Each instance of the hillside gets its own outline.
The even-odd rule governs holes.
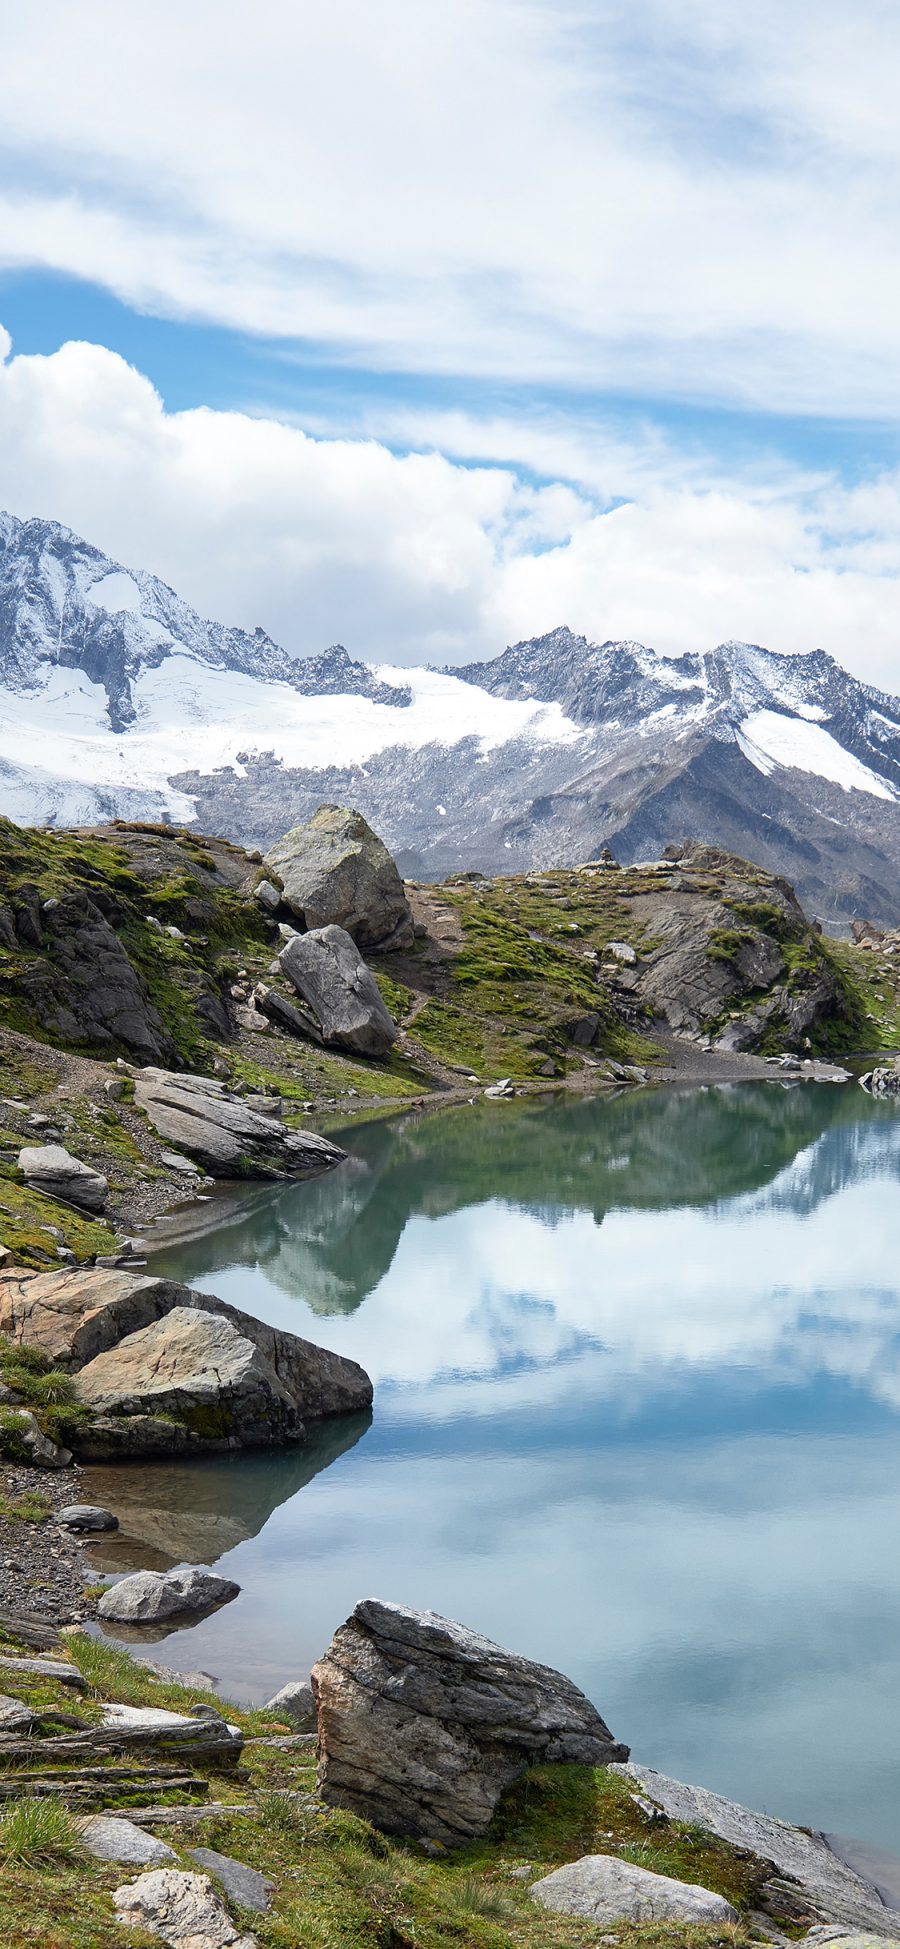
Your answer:
[[[840,934],[856,914],[886,925],[900,920],[900,702],[860,683],[822,651],[790,658],[740,641],[672,659],[631,641],[596,644],[564,627],[509,647],[495,659],[454,670],[371,668],[339,645],[299,660],[263,632],[205,620],[157,577],[117,563],[55,523],[0,514],[0,804],[22,823],[68,826],[111,819],[170,819],[263,847],[326,800],[355,804],[374,822],[408,874],[433,881],[465,867],[508,874],[589,857],[606,844],[630,864],[687,835],[750,858],[794,883],[809,912]]]
[[[386,1059],[363,1060],[277,1026],[255,1007],[255,994],[292,999],[277,958],[283,929],[255,896],[263,864],[229,842],[144,824],[77,832],[25,831],[3,822],[0,833],[0,1237],[30,1264],[53,1263],[62,1248],[79,1260],[114,1250],[114,1228],[132,1231],[198,1183],[196,1166],[172,1153],[134,1097],[135,1080],[146,1063],[220,1079],[214,1086],[278,1111],[285,1131],[382,1107],[461,1100],[504,1077],[524,1090],[616,1088],[684,1067],[701,1076],[714,1063],[752,1074],[759,1055],[832,1056],[900,1041],[900,980],[887,950],[830,944],[807,922],[789,887],[745,862],[703,848],[631,869],[593,863],[579,869],[490,880],[468,875],[440,887],[407,884],[416,925],[413,946],[370,962],[400,1036]],[[25,1187],[14,1162],[23,1143],[62,1142],[109,1181],[109,1199],[103,1215],[81,1216]]]

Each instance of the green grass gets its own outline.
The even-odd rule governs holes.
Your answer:
[[[0,1862],[6,1865],[46,1866],[73,1859],[79,1850],[78,1826],[71,1813],[63,1806],[44,1798],[24,1796],[19,1800],[0,1809]]]
[[[46,1497],[36,1490],[27,1490],[15,1498],[10,1498],[0,1495],[0,1519],[9,1519],[33,1525],[40,1525],[47,1521],[52,1512],[52,1505]]]
[[[81,1217],[68,1208],[16,1181],[12,1165],[0,1162],[0,1243],[9,1247],[25,1265],[59,1264],[55,1256],[56,1243],[60,1243],[73,1252],[81,1264],[96,1256],[111,1254],[115,1248],[115,1234],[103,1220]],[[58,1241],[40,1227],[52,1225],[62,1233]]]

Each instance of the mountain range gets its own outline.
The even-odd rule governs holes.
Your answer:
[[[508,648],[494,659],[453,669],[369,667],[337,644],[314,658],[295,659],[266,634],[204,620],[157,577],[120,565],[55,522],[0,515],[0,812],[22,824],[85,825],[121,818],[187,823],[262,847],[325,800],[354,803],[382,833],[408,877],[435,879],[462,868],[502,873],[590,858],[605,846],[627,863],[688,837],[719,844],[791,879],[811,913],[839,931],[855,913],[887,925],[900,923],[900,701],[861,683],[822,651],[787,657],[741,641],[670,659],[632,641],[595,644],[563,627]]]

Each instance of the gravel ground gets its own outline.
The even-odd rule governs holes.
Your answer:
[[[76,1464],[59,1472],[3,1465],[0,1476],[0,1607],[38,1616],[56,1624],[82,1621],[95,1614],[95,1600],[85,1595],[85,1584],[95,1581],[95,1574],[85,1560],[85,1550],[92,1539],[75,1537],[55,1523],[52,1516],[40,1523],[28,1522],[8,1513],[8,1505],[26,1493],[43,1496],[56,1510],[75,1502],[90,1500],[82,1486],[82,1471]]]

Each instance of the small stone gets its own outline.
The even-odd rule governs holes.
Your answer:
[[[200,1172],[199,1166],[191,1159],[170,1151],[161,1151],[160,1156],[160,1162],[167,1168],[184,1175],[199,1176]]]
[[[112,1531],[119,1528],[119,1520],[113,1513],[103,1507],[85,1504],[68,1505],[56,1512],[55,1521],[63,1528],[77,1532],[88,1531]]]
[[[625,965],[635,965],[638,959],[635,949],[628,943],[621,941],[611,941],[606,944],[606,952],[614,958],[614,960]]]
[[[240,1586],[202,1566],[191,1566],[161,1574],[150,1571],[142,1571],[126,1577],[105,1592],[98,1605],[99,1615],[112,1621],[131,1623],[153,1623],[184,1614],[212,1609],[232,1600],[240,1593]]]

